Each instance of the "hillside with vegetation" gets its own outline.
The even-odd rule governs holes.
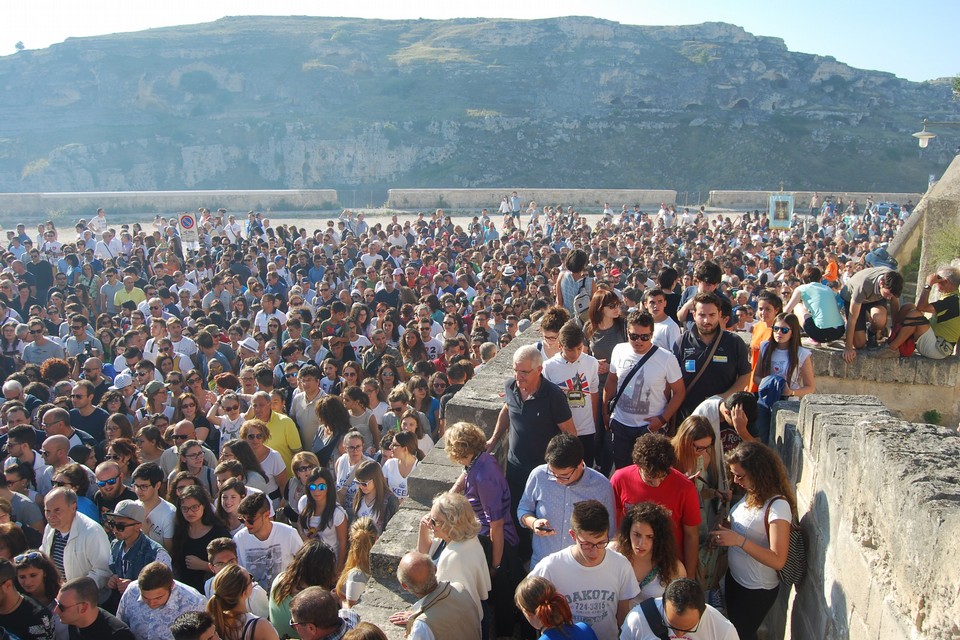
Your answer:
[[[749,34],[735,25],[716,23],[677,27],[645,27],[577,17],[530,21],[503,20],[395,21],[293,17],[240,17],[202,24],[70,40],[43,50],[24,50],[0,60],[0,192],[270,188],[503,187],[511,186],[712,189],[786,188],[917,190],[952,157],[956,141],[942,135],[921,155],[910,135],[925,115],[932,120],[959,119],[950,79],[915,84],[886,73],[856,69],[831,58],[788,51],[782,40]]]

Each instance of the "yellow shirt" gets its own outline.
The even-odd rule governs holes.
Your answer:
[[[128,293],[124,286],[115,294],[114,303],[118,309],[125,301],[132,301],[137,305],[145,301],[146,297],[145,293],[142,289],[135,287]]]
[[[270,438],[266,441],[265,445],[278,452],[286,464],[288,473],[292,475],[292,456],[303,448],[298,430],[293,420],[289,417],[275,412],[271,412],[271,417],[267,425],[270,432]]]

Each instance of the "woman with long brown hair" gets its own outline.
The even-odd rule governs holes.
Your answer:
[[[651,502],[643,502],[631,506],[625,513],[617,532],[615,543],[610,546],[626,557],[630,562],[640,587],[640,592],[636,602],[661,596],[669,582],[680,577],[686,577],[685,568],[680,559],[670,513],[665,507]]]
[[[627,326],[622,314],[622,304],[620,299],[614,292],[604,289],[598,289],[591,299],[589,310],[589,318],[584,325],[584,334],[589,352],[598,360],[599,389],[603,389],[609,372],[609,364],[613,349],[616,345],[627,341]],[[602,472],[607,472],[612,465],[610,432],[599,424],[596,432],[595,455],[597,468]]]
[[[784,466],[778,455],[769,447],[758,442],[743,442],[726,456],[726,462],[735,482],[745,490],[746,494],[733,508],[730,515],[731,528],[721,527],[710,532],[710,543],[728,547],[728,570],[725,583],[727,613],[742,640],[755,640],[759,626],[777,598],[780,582],[777,572],[787,563],[791,523],[798,519],[795,493]]]
[[[247,611],[247,601],[253,590],[254,582],[247,570],[236,564],[229,564],[218,572],[213,583],[213,597],[207,602],[207,611],[213,619],[216,632],[222,640],[278,640],[279,636],[269,621],[263,620]]]
[[[336,557],[333,551],[319,539],[307,540],[294,556],[288,567],[274,579],[270,592],[269,606],[270,612],[270,620],[280,634],[287,638],[299,638],[298,630],[290,625],[291,616],[290,603],[298,593],[310,587],[319,586],[326,590],[334,590],[337,573],[335,565]]]
[[[753,375],[753,384],[758,386],[765,376],[778,375],[786,381],[783,397],[800,397],[815,392],[816,388],[811,355],[811,351],[801,346],[801,326],[798,318],[793,313],[780,313],[774,318],[772,334],[768,340],[761,345],[758,364]]]

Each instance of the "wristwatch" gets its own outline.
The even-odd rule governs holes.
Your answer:
[[[928,284],[926,284],[925,286],[924,284],[923,290],[928,291],[929,291],[932,289],[932,285]]]

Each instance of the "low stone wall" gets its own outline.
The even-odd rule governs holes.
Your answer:
[[[319,210],[336,207],[338,200],[337,191],[330,189],[312,190],[218,190],[162,191],[94,192],[28,193],[0,193],[0,214],[50,215],[65,214],[90,217],[95,216],[98,207],[104,208],[108,215],[171,213],[197,210],[201,206],[213,211],[223,207],[233,214],[244,217],[249,210],[266,212],[273,211]]]
[[[713,208],[748,209],[759,209],[763,211],[767,210],[769,203],[769,196],[778,191],[752,191],[714,190],[709,192],[709,196],[706,205]],[[819,191],[822,203],[824,197],[829,196],[836,197],[841,196],[845,202],[855,199],[862,207],[868,197],[872,198],[874,202],[890,202],[903,205],[909,201],[915,204],[922,198],[922,193],[846,192],[837,192]],[[793,195],[795,199],[795,212],[808,212],[810,199],[814,195],[814,191],[786,191],[784,195]]]
[[[768,637],[827,640],[936,639],[960,637],[960,566],[953,557],[960,534],[960,439],[952,429],[896,420],[875,396],[811,395],[796,403],[777,403],[775,443],[796,486],[801,523],[807,535],[809,573],[797,591],[781,595],[787,611],[773,611],[767,620]]]
[[[502,198],[516,190],[525,204],[532,200],[541,205],[556,205],[602,208],[606,202],[617,212],[623,204],[633,205],[638,204],[643,207],[659,206],[660,202],[675,203],[677,192],[672,190],[608,189],[504,188],[500,189],[389,189],[387,207],[403,209],[470,208],[487,208],[492,214],[497,211]]]
[[[874,358],[869,352],[861,352],[852,364],[843,361],[842,350],[834,348],[818,348],[812,350],[815,379],[818,392],[835,394],[874,395],[883,398],[887,408],[900,419],[922,422],[924,412],[934,409],[941,413],[941,424],[957,424],[960,419],[960,394],[957,389],[960,382],[960,358],[954,356],[941,360],[933,360],[917,356],[890,360]]]

